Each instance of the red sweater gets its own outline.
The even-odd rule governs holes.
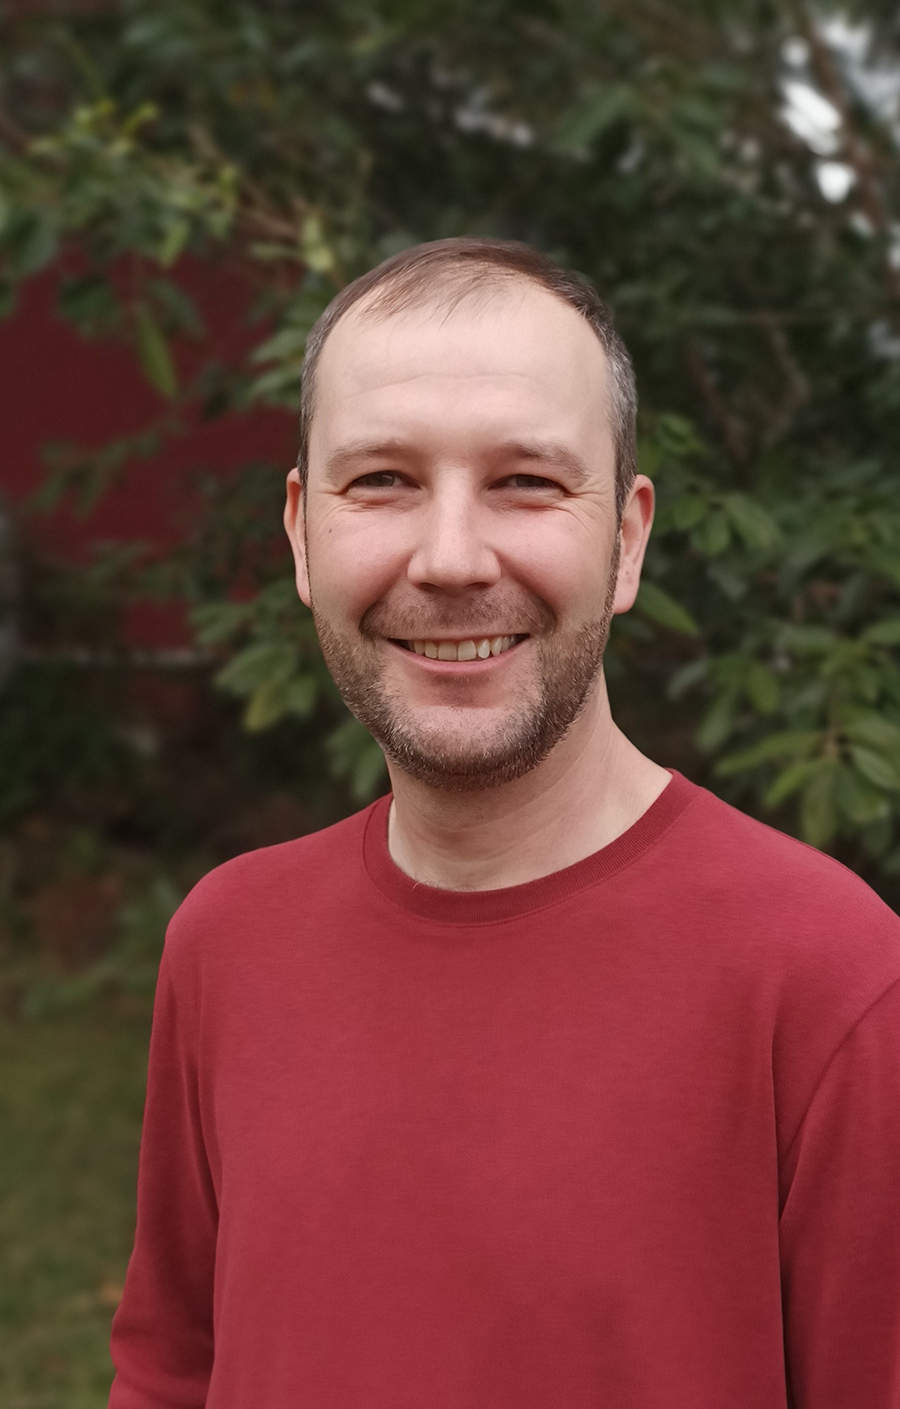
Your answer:
[[[786,1409],[897,1409],[900,1404],[900,921],[853,875],[822,855],[754,822],[678,776],[628,833],[583,862],[532,883],[492,892],[450,893],[415,884],[391,863],[386,844],[387,799],[326,831],[238,858],[205,877],[170,926],[158,989],[140,1170],[137,1239],[113,1333],[113,1409]]]

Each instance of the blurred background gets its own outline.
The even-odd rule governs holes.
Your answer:
[[[309,617],[296,598],[280,522],[284,475],[294,460],[301,353],[309,326],[341,285],[389,254],[418,241],[471,232],[527,240],[590,277],[613,306],[639,373],[641,466],[656,482],[660,511],[638,608],[615,624],[607,669],[617,720],[643,749],[748,811],[840,857],[897,908],[900,901],[900,23],[895,4],[651,0],[346,0],[9,0],[0,6],[0,1397],[4,1409],[100,1409],[109,1390],[108,1331],[130,1248],[150,1004],[166,919],[197,877],[232,854],[327,825],[386,788],[381,752],[345,711],[320,663]]]

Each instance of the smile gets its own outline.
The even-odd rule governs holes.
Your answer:
[[[457,640],[395,640],[395,644],[407,650],[434,660],[455,661],[465,661],[483,660],[501,655],[522,641],[527,639],[526,635],[504,635],[491,637]]]

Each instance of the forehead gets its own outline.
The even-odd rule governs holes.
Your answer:
[[[423,435],[430,438],[477,432],[483,436],[537,433],[564,437],[583,453],[608,427],[608,371],[604,351],[585,318],[561,299],[533,283],[517,279],[464,298],[453,305],[437,300],[397,313],[385,313],[362,306],[350,310],[333,329],[322,350],[316,377],[316,406],[310,448],[312,461],[346,435]]]

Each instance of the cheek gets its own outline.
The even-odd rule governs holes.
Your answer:
[[[606,601],[613,544],[612,537],[577,522],[554,522],[547,516],[536,517],[533,525],[519,526],[517,534],[508,536],[503,550],[509,573],[528,590],[546,602],[557,615],[592,620],[601,612]]]
[[[339,522],[336,516],[326,516],[308,526],[308,554],[310,581],[317,608],[328,616],[358,619],[367,608],[386,594],[402,574],[405,560],[402,549],[384,525],[354,521],[352,515],[347,515],[347,521]]]

